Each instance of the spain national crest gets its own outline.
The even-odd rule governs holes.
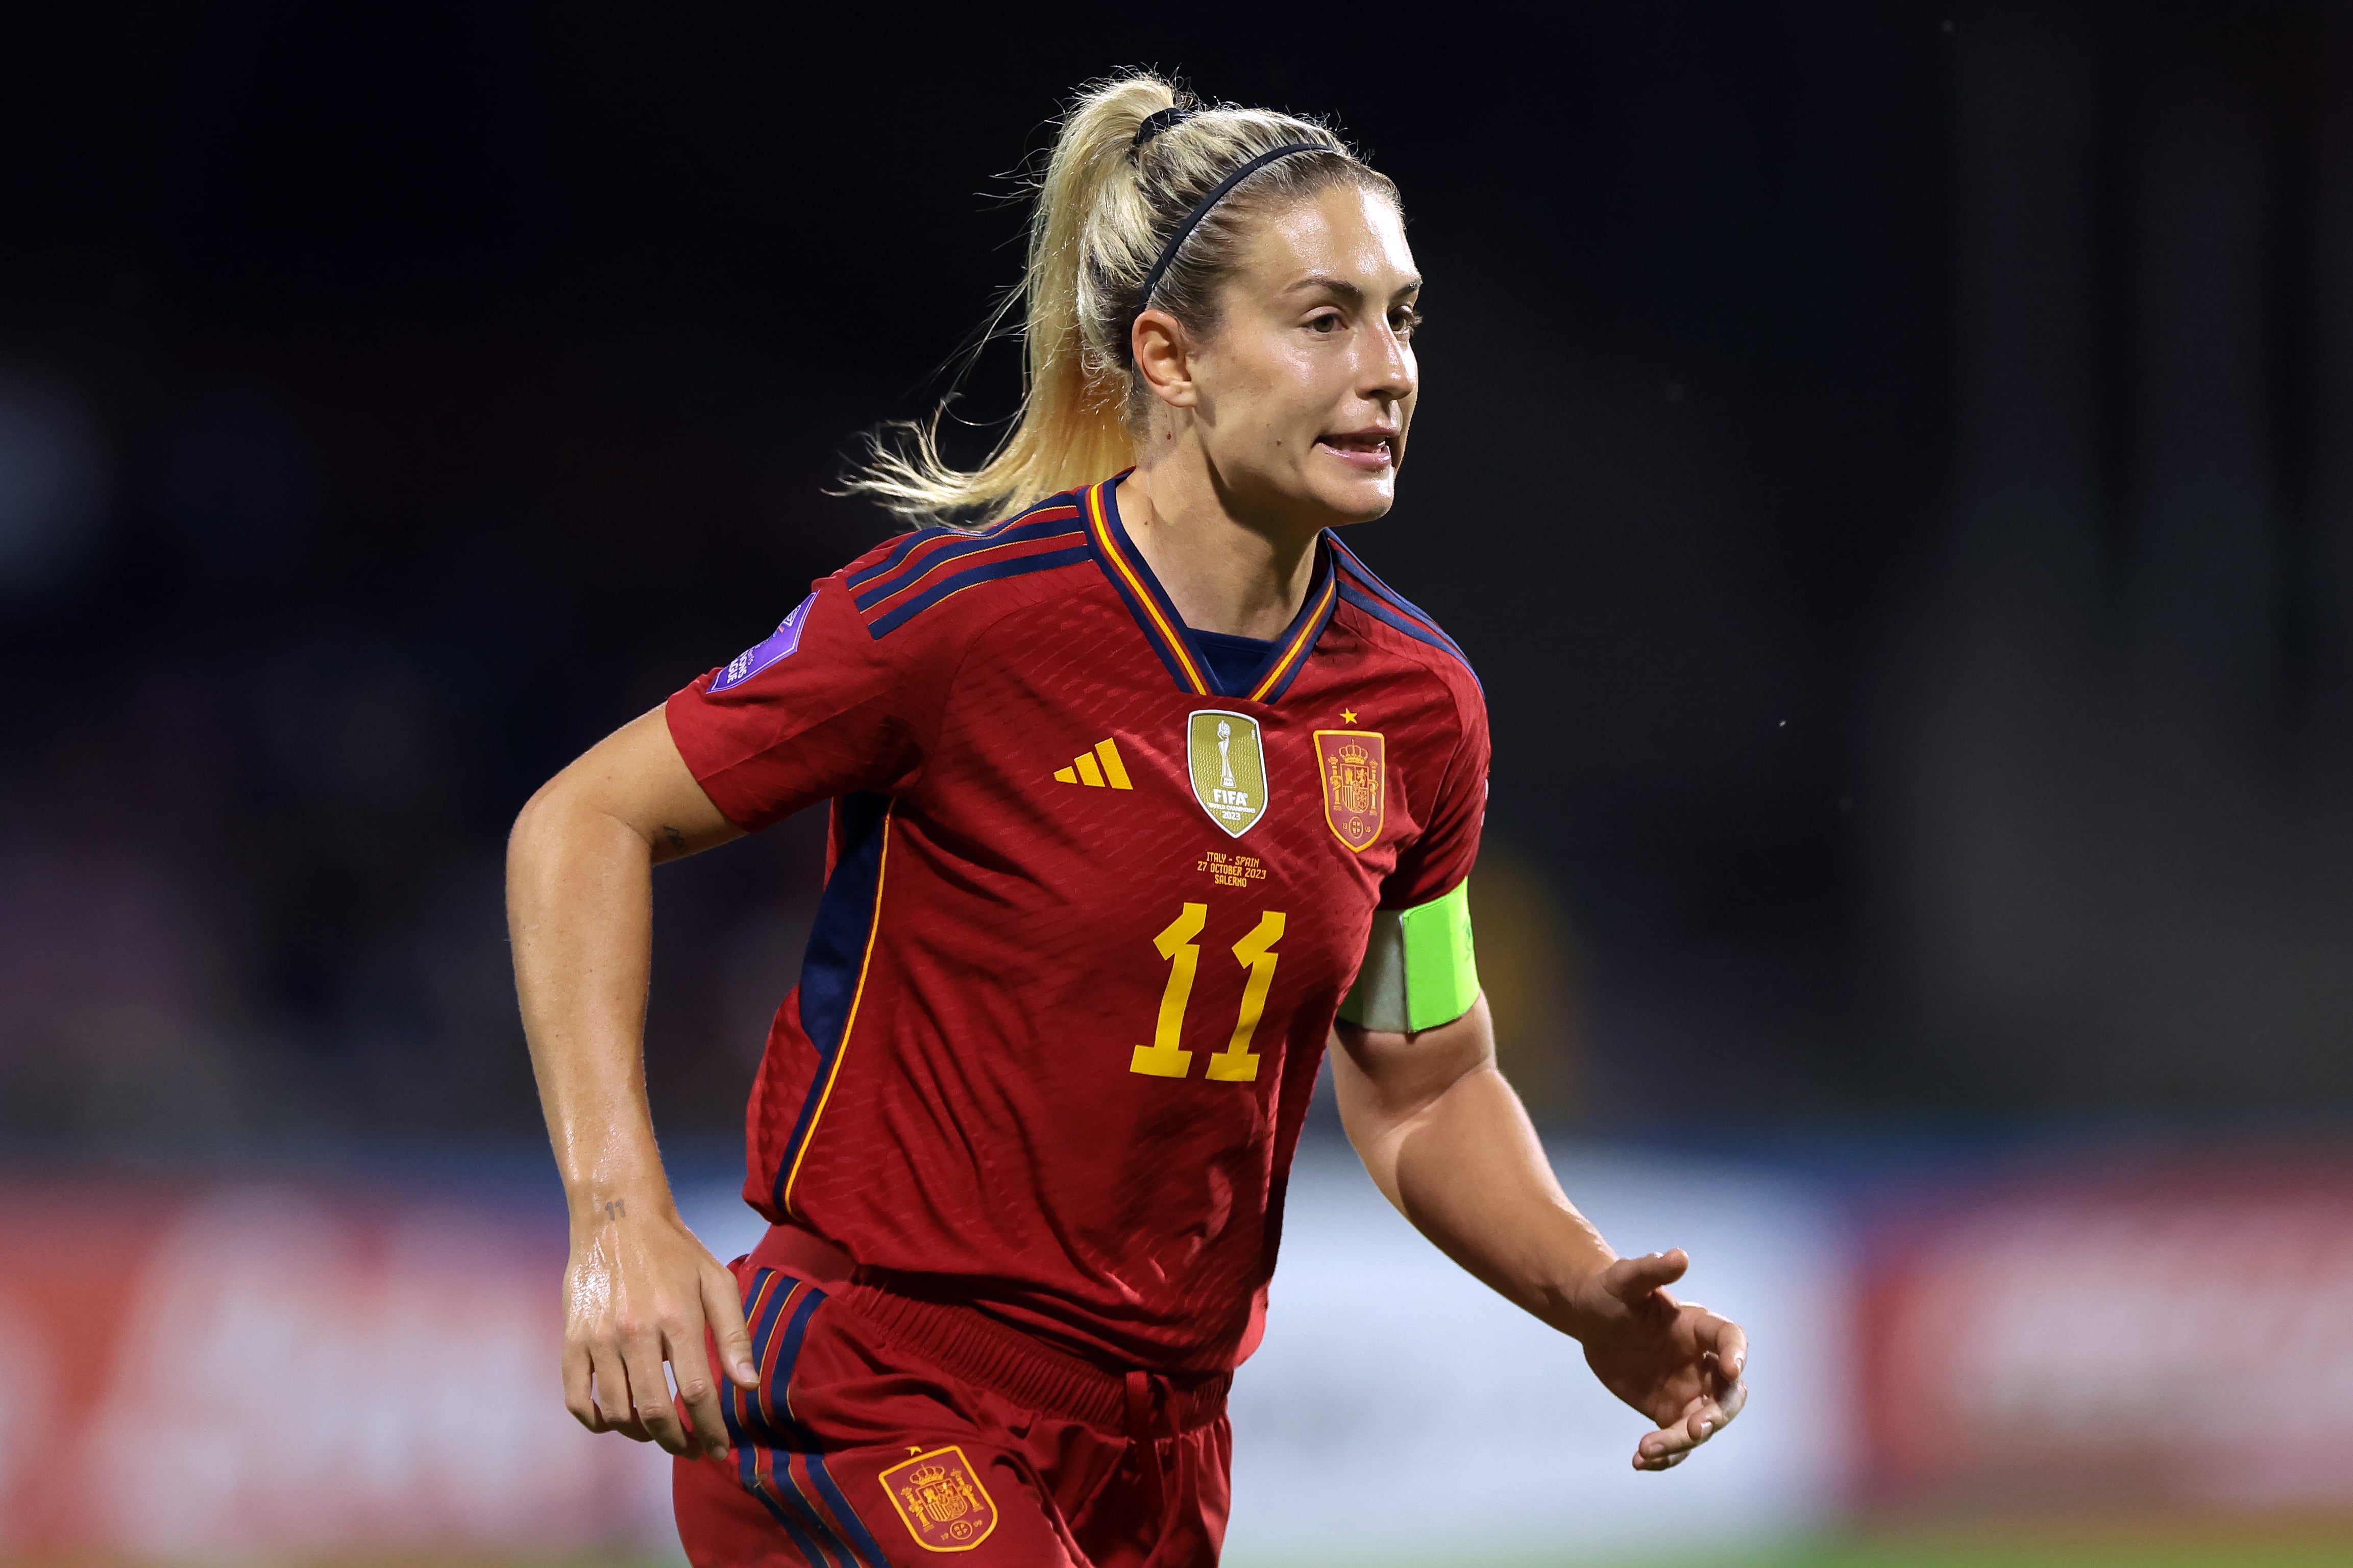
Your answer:
[[[920,1545],[933,1552],[964,1552],[978,1547],[992,1532],[997,1519],[996,1507],[958,1447],[952,1446],[926,1452],[882,1472],[880,1479],[902,1521]]]
[[[1188,770],[1196,798],[1212,820],[1230,835],[1239,837],[1260,820],[1268,804],[1267,781],[1260,727],[1256,720],[1241,713],[1221,710],[1196,710],[1187,716]]]
[[[1314,735],[1327,821],[1338,838],[1354,852],[1361,853],[1378,840],[1386,819],[1385,737],[1379,732],[1347,731],[1316,731]]]

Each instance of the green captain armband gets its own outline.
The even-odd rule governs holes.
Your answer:
[[[1340,1007],[1339,1019],[1367,1029],[1410,1034],[1451,1022],[1467,1014],[1480,994],[1465,880],[1441,898],[1403,911],[1376,911],[1367,950],[1356,984]]]

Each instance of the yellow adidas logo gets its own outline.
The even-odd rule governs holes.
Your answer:
[[[1098,742],[1091,752],[1079,754],[1071,765],[1058,770],[1051,775],[1058,782],[1123,790],[1133,788],[1115,742],[1108,739]]]

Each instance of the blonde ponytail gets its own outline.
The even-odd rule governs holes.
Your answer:
[[[945,405],[927,422],[895,425],[872,439],[868,459],[846,487],[913,521],[942,522],[1006,514],[1132,466],[1145,407],[1129,363],[1129,336],[1145,279],[1165,244],[1197,202],[1245,163],[1284,144],[1314,143],[1329,150],[1283,158],[1251,174],[1192,230],[1155,290],[1152,302],[1198,331],[1214,329],[1217,288],[1232,269],[1245,226],[1254,216],[1345,180],[1396,195],[1395,189],[1320,124],[1272,111],[1225,106],[1200,108],[1161,77],[1138,73],[1086,88],[1065,114],[1035,195],[1024,278],[990,328],[1019,304],[1024,310],[1025,391],[1018,420],[992,455],[975,471],[954,468],[939,454],[935,433]],[[1146,119],[1169,109],[1171,124],[1137,142]]]

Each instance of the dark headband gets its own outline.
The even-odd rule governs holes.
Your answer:
[[[1149,308],[1153,296],[1187,238],[1229,193],[1261,168],[1292,154],[1317,153],[1337,153],[1341,150],[1325,142],[1286,144],[1264,153],[1243,163],[1214,186],[1191,210],[1172,233],[1146,277],[1136,305],[1135,315]]]
[[[1163,132],[1193,117],[1198,111],[1192,109],[1172,104],[1150,114],[1141,122],[1132,140],[1132,147],[1139,149]]]

